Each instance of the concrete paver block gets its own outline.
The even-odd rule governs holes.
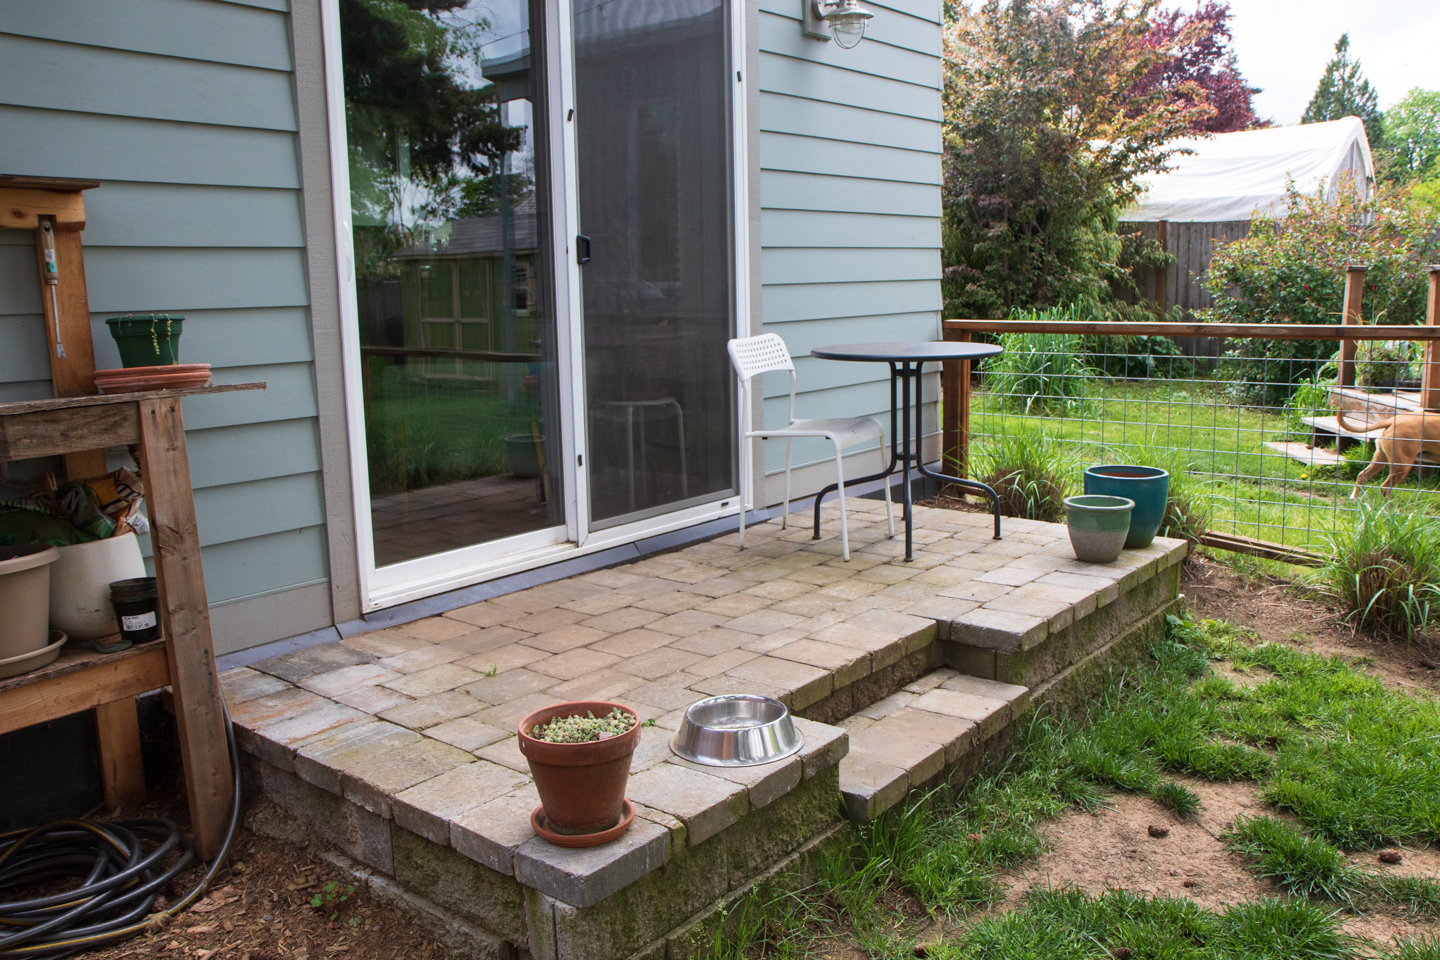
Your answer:
[[[341,776],[344,771],[391,747],[417,743],[421,738],[417,733],[396,725],[379,721],[352,724],[337,730],[329,737],[310,740],[297,748],[294,760],[294,771],[301,779],[337,795],[341,794]]]
[[[631,690],[645,683],[645,679],[628,673],[623,673],[613,669],[607,669],[561,683],[549,689],[545,694],[552,703],[573,700],[601,700],[614,701],[622,698]]]
[[[868,756],[853,754],[844,758],[840,764],[840,787],[847,814],[855,823],[868,823],[902,800],[908,790],[909,778],[905,769],[885,764]]]
[[[508,644],[457,661],[458,665],[471,669],[484,676],[498,675],[548,658],[551,654],[530,646],[519,644]]]
[[[480,805],[456,817],[451,824],[450,845],[462,854],[503,874],[513,875],[514,852],[522,844],[535,837],[530,821],[531,813],[539,804],[538,794],[532,785]]]
[[[491,705],[500,705],[555,687],[560,681],[553,677],[524,668],[519,668],[491,677],[480,676],[463,689],[466,694]]]
[[[457,690],[450,690],[435,695],[411,701],[382,710],[378,715],[383,719],[411,729],[422,730],[459,718],[468,716],[486,708],[486,704]]]
[[[1032,647],[1049,635],[1048,622],[1043,618],[982,607],[962,615],[951,623],[951,640],[971,646],[988,648],[1006,652],[1013,652]]]
[[[504,738],[493,742],[473,752],[479,757],[504,766],[528,776],[529,770],[528,761],[520,750],[518,736],[511,734]]]
[[[948,677],[940,685],[943,689],[1010,703],[1013,711],[1019,711],[1029,704],[1030,692],[1028,687],[964,675]]]
[[[791,791],[801,782],[803,774],[803,761],[799,754],[766,764],[744,767],[723,767],[698,764],[673,755],[666,761],[710,776],[718,777],[744,786],[748,792],[748,802],[751,810],[763,808]]]
[[[532,672],[542,673],[556,678],[561,681],[570,680],[611,666],[620,661],[620,657],[587,648],[579,648],[550,657],[533,665]]]
[[[849,737],[846,731],[833,725],[823,724],[793,716],[792,721],[804,738],[804,745],[799,754],[802,761],[802,776],[805,781],[836,765],[849,753]]]
[[[674,764],[662,763],[631,777],[627,789],[627,797],[676,817],[685,823],[690,844],[695,846],[739,820],[748,810],[748,793],[745,787],[718,777],[690,770]]]
[[[763,655],[731,669],[725,675],[745,683],[750,681],[789,690],[791,700],[788,705],[792,712],[797,712],[829,695],[834,687],[831,674],[820,668]],[[706,683],[713,683],[717,677]]]
[[[517,880],[554,898],[577,907],[591,906],[664,865],[670,856],[670,832],[658,824],[636,817],[628,830],[614,841],[596,847],[573,849],[558,847],[538,837],[524,843],[515,852],[514,861]]]
[[[911,738],[934,743],[943,748],[945,764],[954,764],[968,751],[973,740],[976,724],[960,718],[911,708],[901,708],[880,719],[875,728]]]
[[[925,693],[910,706],[914,709],[929,711],[971,721],[977,725],[977,735],[983,739],[987,738],[1008,720],[1011,714],[1010,704],[1005,701],[942,688]]]
[[[768,656],[822,668],[832,674],[834,687],[848,686],[871,672],[871,656],[868,651],[810,639],[799,639],[773,650]]]
[[[863,755],[883,763],[903,768],[907,771],[910,784],[917,785],[938,774],[945,764],[945,745],[896,732],[884,726],[884,720],[871,726],[851,733],[850,756]]]
[[[342,776],[342,792],[346,798],[375,814],[388,819],[392,818],[394,797],[402,791],[465,764],[477,762],[474,756],[449,745],[426,738],[417,742],[390,747],[370,757],[363,763],[348,769]]]
[[[337,701],[372,715],[378,714],[391,707],[410,702],[412,698],[386,687],[378,686],[366,686],[335,697]]]
[[[605,639],[609,632],[581,623],[577,623],[555,628],[540,634],[530,635],[519,638],[516,642],[553,654],[562,653],[592,644]]]
[[[525,786],[530,779],[506,767],[481,760],[465,764],[396,794],[393,803],[394,820],[401,826],[436,843],[449,845],[451,821],[475,807]]]
[[[627,658],[637,656],[671,643],[675,638],[667,634],[640,628],[617,633],[592,644],[590,648],[620,657]]]
[[[447,721],[427,729],[425,735],[472,753],[490,744],[506,738],[510,733],[483,723],[468,716],[463,717]]]
[[[375,685],[399,678],[400,674],[375,664],[365,664],[345,667],[326,673],[312,675],[301,680],[298,685],[319,695],[333,699],[342,694],[351,692],[362,687]]]
[[[662,647],[619,662],[615,666],[615,670],[651,681],[670,676],[703,659],[701,655],[670,647]]]
[[[462,659],[466,654],[462,651],[436,644],[422,646],[378,661],[380,666],[400,674],[408,674],[417,673],[439,665]]]

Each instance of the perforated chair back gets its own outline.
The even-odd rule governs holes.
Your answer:
[[[755,375],[774,370],[794,371],[794,365],[782,338],[774,333],[729,340],[727,346],[732,363],[739,377],[747,381]]]

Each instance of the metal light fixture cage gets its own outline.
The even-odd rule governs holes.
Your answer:
[[[823,40],[833,39],[841,48],[848,49],[855,47],[864,37],[867,23],[874,15],[857,0],[835,0],[828,2],[821,0],[803,0],[805,13],[803,31],[806,36]]]

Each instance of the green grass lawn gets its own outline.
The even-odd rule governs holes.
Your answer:
[[[1020,430],[1036,431],[1054,438],[1059,455],[1069,460],[1066,468],[1072,492],[1080,492],[1083,467],[1156,450],[1186,470],[1208,517],[1210,529],[1328,553],[1327,534],[1352,521],[1353,504],[1349,497],[1356,473],[1373,448],[1345,467],[1316,469],[1263,446],[1266,441],[1307,440],[1296,415],[1283,409],[1240,406],[1227,394],[1227,384],[1202,380],[1117,381],[1090,379],[1090,398],[1063,410],[1025,412],[1019,400],[978,389],[971,397],[972,451],[981,454],[989,438]],[[1410,509],[1440,514],[1440,476],[1418,480],[1414,471],[1394,495],[1397,502]]]
[[[1394,692],[1350,663],[1261,642],[1241,627],[1171,617],[1167,638],[1153,647],[1149,660],[1117,675],[1085,718],[1035,715],[1004,762],[956,790],[946,788],[897,808],[870,826],[849,828],[843,847],[822,863],[818,882],[800,892],[763,889],[733,909],[727,937],[710,945],[709,958],[825,956],[839,943],[871,957],[913,957],[918,934],[925,929],[928,956],[956,960],[1104,960],[1114,957],[1197,960],[1244,957],[1440,960],[1440,939],[1376,944],[1357,942],[1340,929],[1346,912],[1381,911],[1440,922],[1440,882],[1358,868],[1341,853],[1395,844],[1440,845],[1440,703]],[[1185,818],[1198,810],[1199,798],[1173,778],[1180,775],[1215,781],[1251,783],[1269,810],[1252,819],[1238,818],[1220,839],[1244,857],[1252,873],[1276,881],[1278,894],[1211,912],[1186,899],[1111,891],[1033,891],[1018,910],[974,920],[973,912],[1001,899],[1000,871],[1037,857],[1046,847],[1036,827],[1071,808],[1099,809],[1116,790],[1143,794]],[[941,938],[913,916],[941,917]]]
[[[375,496],[510,472],[504,437],[513,434],[530,435],[532,423],[541,419],[541,402],[518,389],[513,404],[502,386],[406,376],[404,369],[394,365],[372,380],[373,388],[366,407],[366,434],[372,492]]]

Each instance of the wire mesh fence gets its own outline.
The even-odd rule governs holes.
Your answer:
[[[955,467],[1010,494],[1010,510],[1049,520],[1063,519],[1062,496],[1081,493],[1084,468],[1102,464],[1139,464],[1166,468],[1172,475],[1171,533],[1214,545],[1303,563],[1329,555],[1331,535],[1354,522],[1361,500],[1378,498],[1393,484],[1391,499],[1404,509],[1440,518],[1440,375],[1429,377],[1435,327],[1206,327],[1190,324],[1066,324],[1039,322],[946,321],[947,336],[996,338],[1005,350],[962,376],[954,370],[947,377],[947,443]],[[1223,336],[1218,359],[1165,332],[1214,333]]]

